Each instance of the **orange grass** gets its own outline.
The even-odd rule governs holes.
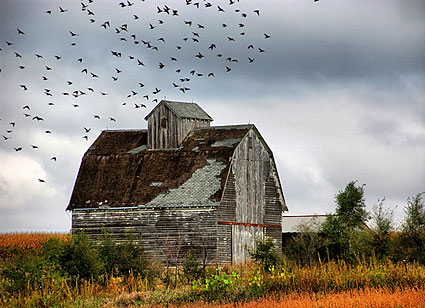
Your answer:
[[[5,234],[0,234],[0,258],[7,258],[12,256],[18,253],[32,253],[37,252],[41,248],[41,244],[51,238],[56,238],[64,240],[69,240],[72,235],[60,233],[7,233]]]
[[[354,290],[336,293],[331,293],[325,294],[321,293],[303,294],[292,294],[285,296],[280,299],[270,298],[248,303],[230,304],[207,304],[199,303],[175,306],[168,306],[166,307],[197,308],[236,308],[261,308],[265,307],[270,308],[323,308],[327,307],[338,308],[388,308],[392,307],[421,308],[425,308],[425,290],[416,288],[397,289],[393,292],[382,288],[377,289],[371,288],[367,288],[363,290]]]

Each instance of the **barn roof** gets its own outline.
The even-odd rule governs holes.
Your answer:
[[[234,150],[245,135],[255,125],[232,125],[200,128],[194,129],[186,138],[179,149],[148,150],[146,146],[146,130],[103,131],[84,156],[67,210],[83,208],[97,208],[102,206],[117,207],[149,207],[174,206],[178,207],[193,206],[217,205],[221,198]]]
[[[145,118],[146,121],[149,117],[159,105],[164,104],[171,110],[180,118],[204,120],[213,121],[213,120],[198,104],[194,103],[181,102],[162,100]]]

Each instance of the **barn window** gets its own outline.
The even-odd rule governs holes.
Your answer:
[[[167,118],[162,118],[161,121],[161,128],[167,128]]]

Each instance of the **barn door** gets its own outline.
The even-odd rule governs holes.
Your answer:
[[[250,261],[249,249],[254,249],[255,239],[263,236],[263,228],[259,226],[237,225],[232,225],[232,264],[246,263]]]

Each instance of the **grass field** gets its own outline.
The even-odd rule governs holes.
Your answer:
[[[64,249],[59,243],[70,243],[72,236],[64,234],[35,234],[14,234],[0,235],[0,307],[188,307],[244,307],[248,308],[267,307],[342,307],[425,307],[425,267],[418,264],[379,262],[373,259],[360,261],[355,264],[348,264],[343,261],[322,263],[307,266],[291,263],[284,263],[266,271],[256,264],[237,267],[209,267],[202,277],[189,280],[182,271],[175,277],[174,283],[165,283],[165,270],[162,265],[151,263],[155,276],[149,279],[132,273],[121,276],[104,273],[92,279],[79,279],[69,275],[55,260],[55,249]],[[58,239],[48,246],[50,253],[49,258],[44,255],[46,240]]]

